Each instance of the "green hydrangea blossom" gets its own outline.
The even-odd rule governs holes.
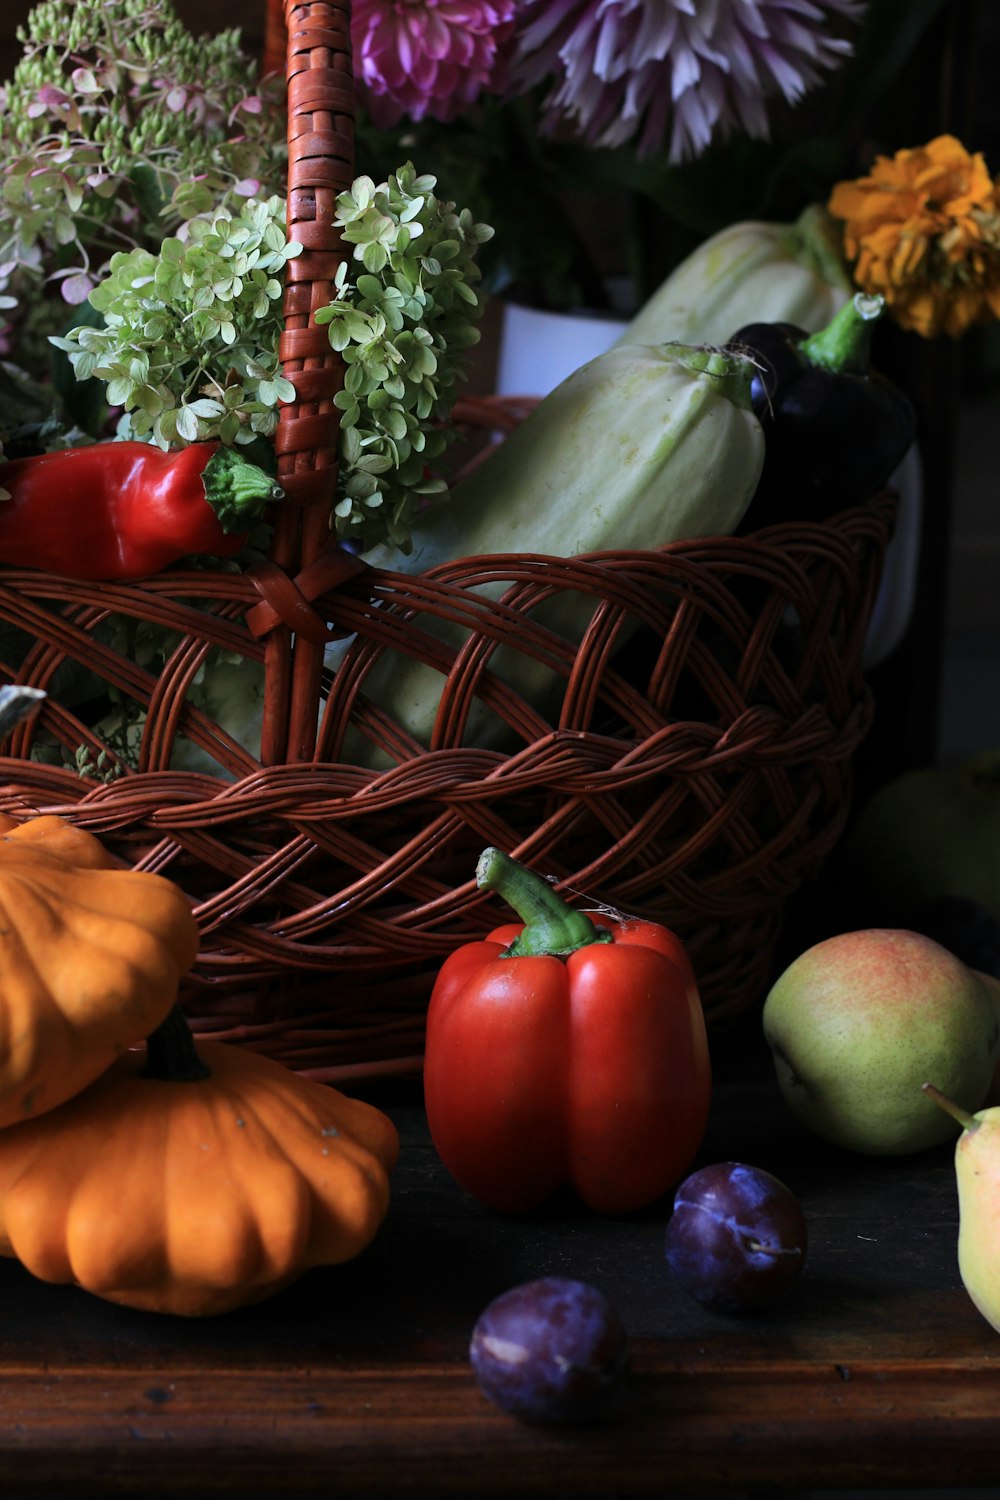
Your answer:
[[[433,467],[448,442],[447,421],[464,370],[463,357],[480,335],[474,324],[482,309],[475,252],[493,231],[434,196],[435,180],[407,166],[379,187],[363,176],[338,200],[337,221],[361,266],[355,281],[341,265],[336,300],[316,314],[346,364],[345,386],[336,398],[341,414],[339,482],[331,524],[340,537],[357,539],[365,549],[383,543],[406,550],[414,517],[446,481]],[[227,444],[246,444],[276,431],[280,402],[295,399],[294,387],[280,372],[277,356],[285,265],[302,247],[286,241],[284,199],[274,196],[232,210],[224,206],[192,219],[182,235],[165,239],[157,256],[139,247],[113,256],[108,274],[88,299],[103,318],[103,327],[80,326],[51,342],[66,352],[77,378],[104,380],[109,404],[124,409],[118,436],[150,441],[165,449],[215,437]]]
[[[278,426],[278,401],[294,399],[294,388],[279,372],[277,354],[285,264],[302,250],[298,243],[286,241],[284,201],[275,195],[265,201],[248,200],[236,214],[224,206],[191,221],[184,236],[165,239],[158,256],[139,248],[113,256],[108,274],[88,299],[104,318],[102,327],[80,326],[50,341],[66,352],[78,380],[96,377],[106,383],[108,404],[124,409],[118,436],[150,441],[164,449],[214,437],[229,445],[251,443],[257,435],[270,436]]]
[[[333,520],[339,536],[358,539],[365,548],[384,542],[408,550],[412,522],[430,496],[445,489],[445,481],[432,467],[448,441],[446,423],[464,373],[464,356],[480,335],[475,323],[482,310],[476,252],[494,231],[435,195],[436,178],[419,176],[409,162],[380,186],[363,175],[337,200],[336,217],[359,271],[352,282],[346,262],[337,271],[338,299],[316,314],[316,322],[328,324],[332,347],[342,353],[346,366],[345,386],[335,399],[341,413],[341,456],[345,479]]]

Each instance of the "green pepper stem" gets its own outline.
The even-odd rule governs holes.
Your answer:
[[[180,1007],[176,1003],[166,1017],[147,1039],[147,1059],[141,1075],[161,1081],[198,1082],[210,1076],[210,1070],[197,1052],[192,1033]]]
[[[869,296],[858,292],[841,308],[826,327],[804,339],[799,345],[799,353],[809,363],[834,373],[864,375],[868,374],[872,329],[874,324],[881,316],[886,305],[882,295]]]
[[[612,941],[611,931],[596,926],[585,913],[571,908],[545,879],[500,850],[489,846],[481,855],[476,868],[476,883],[479,888],[493,890],[510,905],[525,925],[523,931],[505,951],[505,956],[563,956],[591,943]]]
[[[225,532],[242,531],[261,514],[268,503],[282,499],[284,492],[271,476],[231,448],[220,445],[211,456],[201,475],[206,499],[216,514]]]

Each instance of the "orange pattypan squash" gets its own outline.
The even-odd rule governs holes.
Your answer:
[[[6,814],[0,814],[0,850],[9,839],[20,845],[29,845],[54,855],[79,868],[116,868],[116,862],[97,838],[85,830],[56,815],[42,815],[19,822]]]
[[[279,1063],[233,1044],[205,1042],[194,1045],[177,1010],[148,1046],[121,1059],[84,1093],[49,1114],[0,1132],[0,1253],[18,1258],[34,1275],[49,1282],[77,1284],[99,1297],[138,1309],[191,1316],[214,1314],[262,1300],[315,1266],[340,1263],[356,1255],[377,1232],[389,1204],[389,1175],[399,1151],[395,1126],[378,1108],[297,1075]],[[180,1076],[173,1058],[164,1066],[158,1048],[177,1039],[180,1030],[197,1078]]]
[[[195,960],[199,934],[189,901],[175,884],[159,875],[107,867],[107,857],[97,839],[55,818],[37,818],[0,834],[0,1128],[53,1108],[86,1087],[129,1047],[141,1041],[165,1018],[176,998],[180,978]]]

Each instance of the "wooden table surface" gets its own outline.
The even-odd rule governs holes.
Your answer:
[[[72,1289],[44,1287],[11,1261],[0,1264],[0,1476],[4,1497],[239,1494],[245,1500],[302,1494],[515,1493],[647,1495],[696,1490],[991,1485],[1000,1477],[1000,1339],[976,1312],[961,1286],[956,1261],[957,1207],[950,1146],[898,1161],[851,1156],[809,1138],[786,1112],[767,1064],[750,1045],[731,1049],[719,1073],[710,1130],[699,1160],[740,1159],[772,1170],[799,1194],[809,1219],[810,1253],[803,1280],[782,1309],[751,1319],[714,1316],[688,1300],[669,1278],[662,1252],[668,1200],[623,1220],[599,1219],[566,1198],[529,1217],[505,1219],[484,1210],[447,1179],[429,1143],[416,1091],[397,1088],[380,1102],[399,1123],[403,1144],[390,1214],[377,1240],[349,1266],[315,1273],[267,1304],[216,1319],[191,1322],[131,1313]],[[506,1287],[544,1273],[586,1278],[612,1296],[631,1335],[633,1369],[626,1395],[611,1417],[587,1429],[528,1428],[491,1407],[474,1383],[467,1361],[468,1334],[483,1305]]]

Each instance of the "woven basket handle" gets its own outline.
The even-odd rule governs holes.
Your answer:
[[[287,233],[304,246],[302,254],[288,262],[279,355],[285,377],[295,386],[296,398],[281,409],[275,444],[279,480],[287,497],[279,509],[270,555],[271,562],[291,577],[331,545],[330,514],[337,478],[338,414],[332,400],[343,382],[343,363],[331,348],[326,329],[315,325],[314,312],[332,301],[334,279],[345,254],[334,221],[336,196],[350,186],[354,175],[354,105],[349,0],[284,0],[283,25],[287,36],[288,140]],[[273,631],[267,641],[263,758],[268,763],[308,759],[313,752],[323,646],[291,631],[288,624]],[[269,0],[267,33],[273,48],[277,31],[274,0]]]
[[[284,0],[265,0],[265,10],[264,33],[261,56],[260,71],[262,76],[278,72],[285,74],[287,59],[287,30],[284,11]]]
[[[337,444],[337,416],[332,399],[342,384],[343,364],[331,348],[326,329],[315,326],[313,314],[332,300],[334,279],[344,256],[340,234],[334,225],[336,199],[353,181],[353,89],[347,0],[305,3],[286,0],[288,31],[288,237],[303,244],[303,253],[288,263],[284,313],[285,326],[278,350],[285,375],[296,388],[296,401],[282,408],[276,441],[280,479],[296,508],[304,510],[315,500],[317,513],[332,495]],[[324,527],[330,515],[322,512]]]

